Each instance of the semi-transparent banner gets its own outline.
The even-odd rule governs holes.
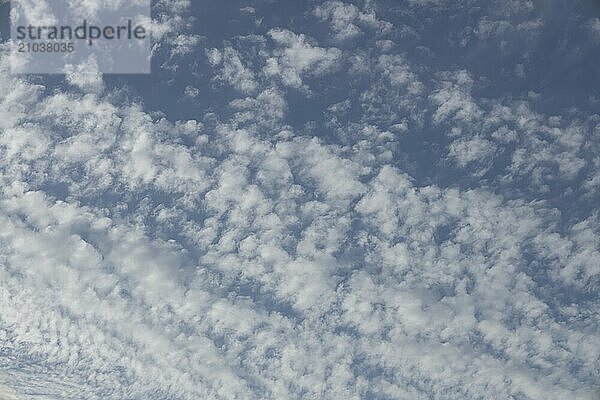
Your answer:
[[[151,42],[150,35],[151,13],[151,0],[11,0],[11,72],[16,73],[64,73],[75,68],[87,68],[92,65],[103,73],[150,73],[151,59]]]

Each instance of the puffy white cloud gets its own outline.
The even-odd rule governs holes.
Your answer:
[[[65,69],[65,75],[66,79],[70,84],[88,92],[97,93],[103,90],[104,86],[102,78],[102,74],[100,71],[95,57],[90,57],[87,62],[82,63],[75,65],[67,65]]]
[[[433,102],[436,104],[437,108],[433,116],[433,121],[439,123],[448,119],[453,119],[456,121],[464,122],[468,124],[481,117],[482,113],[478,106],[471,96],[471,92],[473,85],[473,81],[467,71],[462,70],[452,74],[450,73],[442,74],[442,78],[441,87],[430,96]]]
[[[503,166],[508,174],[504,177],[510,182],[527,178],[538,190],[547,191],[559,181],[574,181],[587,165],[591,164],[589,157],[585,156],[584,149],[596,134],[590,121],[573,120],[569,124],[557,117],[547,117],[534,111],[526,101],[479,101],[473,97],[474,83],[472,78],[465,70],[452,73],[442,73],[439,88],[428,97],[435,106],[433,122],[447,129],[447,135],[452,141],[448,148],[448,155],[461,167],[475,167],[474,174],[480,176],[495,166],[502,165],[502,157],[510,156],[510,162]]]
[[[181,56],[189,54],[193,52],[195,48],[200,42],[200,36],[196,35],[180,34],[173,39],[172,43],[171,56]]]
[[[314,13],[320,20],[328,20],[331,24],[334,39],[342,41],[354,38],[362,33],[360,26],[366,27],[374,29],[377,33],[382,34],[390,31],[393,25],[391,23],[378,19],[373,9],[366,8],[362,11],[353,4],[344,3],[340,1],[328,1],[315,8]]]
[[[184,95],[187,97],[191,98],[195,98],[199,97],[201,93],[200,89],[190,85],[189,85],[185,87],[184,91]]]
[[[302,79],[303,76],[321,76],[336,68],[340,61],[341,51],[336,48],[324,48],[312,45],[307,37],[301,33],[299,35],[287,30],[277,29],[269,30],[269,35],[278,47],[273,53],[273,57],[267,59],[264,71],[267,76],[279,76],[284,85],[299,88],[304,86]]]
[[[226,82],[236,89],[248,94],[254,92],[258,86],[255,80],[254,75],[249,69],[244,66],[236,50],[230,47],[225,47],[222,52],[217,49],[211,49],[207,50],[207,55],[211,65],[219,67],[220,72],[217,76],[217,79]]]

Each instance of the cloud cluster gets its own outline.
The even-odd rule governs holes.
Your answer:
[[[199,112],[196,119],[177,120],[151,112],[97,75],[72,70],[59,88],[34,78],[8,75],[8,60],[0,61],[0,351],[0,393],[17,398],[108,399],[572,399],[592,400],[599,383],[600,220],[595,204],[575,215],[565,198],[582,207],[596,200],[600,177],[598,117],[579,110],[552,116],[535,109],[535,96],[482,95],[485,79],[469,69],[449,67],[435,58],[436,48],[414,54],[397,42],[414,16],[399,17],[393,24],[380,22],[375,1],[362,7],[333,0],[304,15],[316,24],[328,24],[337,48],[327,44],[331,33],[299,32],[274,26],[248,37],[225,38],[222,46],[191,53],[208,62],[206,79],[219,96],[220,112]],[[441,19],[440,7],[456,8],[458,2],[410,1],[410,11]],[[306,107],[323,102],[318,121],[297,124]],[[514,1],[502,8],[535,19],[526,3]],[[189,6],[188,1],[160,2],[172,14]],[[186,81],[186,97],[197,99],[207,95]],[[172,52],[158,53],[161,62],[175,66]]]

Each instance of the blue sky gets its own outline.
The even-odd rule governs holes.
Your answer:
[[[600,378],[600,195],[600,137],[599,94],[600,3],[593,1],[366,0],[362,1],[205,1],[165,0],[154,2],[155,48],[150,75],[103,75],[91,64],[63,75],[10,75],[8,45],[0,45],[0,396],[12,399],[579,399],[598,399]],[[6,22],[8,3],[0,4]],[[0,33],[7,39],[6,23]]]

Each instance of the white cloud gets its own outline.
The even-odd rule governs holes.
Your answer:
[[[0,385],[0,395],[3,399],[10,400],[19,400],[19,398],[15,392],[11,389],[7,387]]]
[[[87,61],[76,65],[67,65],[65,69],[65,78],[70,84],[88,92],[97,93],[103,90],[104,86],[102,78],[102,74],[100,71],[95,57],[90,57]]]
[[[200,41],[200,36],[194,35],[180,34],[174,38],[172,42],[171,55],[173,57],[186,55],[192,53]]]
[[[320,20],[326,20],[330,21],[334,39],[341,41],[348,40],[358,36],[363,32],[359,26],[374,29],[379,35],[390,31],[393,25],[391,23],[378,19],[374,10],[366,8],[362,11],[353,4],[344,3],[340,1],[328,1],[315,8],[314,13]]]
[[[248,6],[240,8],[240,12],[243,14],[255,14],[256,11],[254,7]]]
[[[210,64],[219,71],[216,77],[217,80],[228,83],[229,85],[245,94],[250,94],[256,91],[258,85],[255,79],[254,73],[249,70],[243,63],[238,52],[231,47],[225,47],[222,51],[215,48],[206,50],[207,57]]]
[[[189,85],[185,87],[184,91],[184,95],[187,97],[191,98],[195,98],[199,97],[201,93],[200,89],[190,85]]]
[[[304,86],[302,79],[303,76],[321,76],[336,68],[341,59],[341,51],[335,48],[323,48],[310,44],[308,39],[302,34],[299,35],[287,30],[276,29],[269,31],[269,35],[277,45],[278,47],[273,53],[274,56],[267,59],[264,73],[268,76],[279,76],[284,85],[299,88]]]
[[[453,74],[449,73],[443,74],[443,79],[441,87],[430,96],[437,107],[433,117],[434,122],[439,123],[447,119],[453,119],[456,121],[468,123],[480,118],[482,113],[479,107],[472,98],[470,93],[473,85],[473,81],[467,71],[461,70]]]

